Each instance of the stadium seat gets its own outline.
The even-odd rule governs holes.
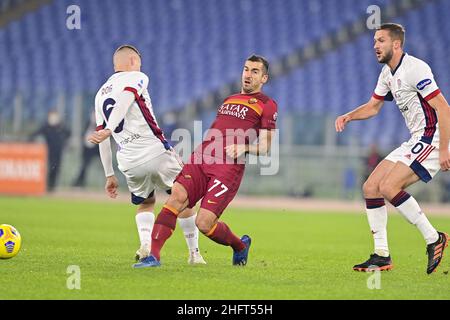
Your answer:
[[[3,102],[12,100],[17,93],[26,92],[27,110],[35,115],[46,111],[41,98],[33,100],[33,96],[50,97],[64,90],[69,97],[77,93],[92,95],[113,71],[111,64],[111,53],[121,43],[135,44],[143,54],[143,71],[149,74],[151,95],[157,113],[182,108],[192,101],[203,98],[209,93],[239,79],[243,60],[252,53],[259,53],[274,61],[325,36],[365,16],[367,7],[373,4],[385,6],[394,0],[343,0],[338,2],[334,0],[286,0],[282,1],[262,0],[229,1],[213,0],[168,1],[164,0],[135,0],[131,6],[128,2],[110,0],[100,1],[81,0],[77,2],[81,10],[81,30],[67,30],[61,15],[72,2],[67,0],[53,2],[10,23],[0,30],[0,59],[10,62],[0,68],[0,94]],[[372,33],[368,33],[279,78],[272,80],[266,89],[286,112],[300,114],[304,113],[327,114],[333,117],[367,101],[375,86],[380,67],[374,59]],[[395,20],[404,24],[408,30],[407,52],[430,62],[444,94],[449,93],[450,71],[450,36],[449,1],[434,1]],[[384,127],[380,140],[391,143],[388,137],[394,133],[401,118],[387,106],[386,114],[369,121],[366,126],[354,125],[351,129],[353,133],[369,132],[370,139],[379,133],[380,124]],[[11,114],[12,104],[7,103],[3,113]],[[256,16],[261,20],[260,24],[249,23]]]

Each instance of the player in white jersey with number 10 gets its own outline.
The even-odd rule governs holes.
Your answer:
[[[369,102],[348,113],[337,118],[335,124],[337,132],[341,132],[349,121],[368,119],[378,114],[385,100],[395,100],[411,134],[411,139],[392,152],[376,167],[363,186],[363,190],[366,201],[366,211],[374,239],[375,251],[366,262],[354,266],[353,270],[360,271],[390,270],[393,266],[387,240],[387,212],[384,199],[388,200],[408,221],[419,229],[426,241],[428,259],[427,274],[434,272],[442,260],[444,250],[448,244],[448,235],[435,229],[428,220],[415,199],[403,190],[420,180],[428,183],[441,168],[444,172],[450,169],[449,141],[450,137],[450,110],[448,104],[437,85],[430,67],[423,61],[404,53],[405,31],[402,25],[394,24],[384,24],[375,32],[374,47],[377,58],[380,63],[385,64],[382,70],[374,93]]]
[[[141,65],[141,55],[135,47],[128,45],[123,45],[115,51],[113,58],[115,72],[100,89],[95,98],[95,110],[97,126],[97,131],[90,136],[89,141],[99,144],[100,154],[107,181],[105,188],[111,198],[117,197],[118,181],[114,174],[112,162],[112,154],[109,136],[113,137],[117,144],[117,156],[118,168],[125,176],[131,196],[132,203],[138,206],[136,220],[141,245],[136,254],[136,260],[142,260],[150,254],[151,237],[154,221],[155,187],[170,192],[176,177],[182,168],[182,164],[177,155],[166,140],[156,121],[147,87],[149,82],[148,77],[140,71]],[[201,264],[205,263],[199,251],[198,244],[198,230],[195,223],[196,216],[191,208],[181,213],[178,220],[183,230],[190,253],[188,263],[193,264]]]

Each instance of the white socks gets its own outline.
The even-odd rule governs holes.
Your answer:
[[[155,221],[155,216],[153,212],[142,212],[137,214],[135,218],[140,240],[141,247],[145,247],[150,248],[152,238],[151,238],[153,226]],[[199,235],[199,231],[195,223],[196,215],[186,218],[178,218],[179,224],[183,231],[186,242],[191,253],[197,253],[199,250],[198,241]]]
[[[155,219],[154,213],[152,212],[141,212],[137,214],[135,218],[138,231],[141,244],[141,247],[145,246],[146,247],[150,248],[152,231]]]
[[[367,218],[373,235],[374,241],[375,253],[380,256],[387,257],[389,256],[389,251],[387,237],[387,210],[385,205],[378,208],[370,209],[366,208]]]
[[[417,227],[423,236],[428,245],[437,241],[439,237],[439,235],[436,230],[427,219],[416,200],[405,191],[401,191],[398,195],[391,200],[391,204],[395,206],[398,211],[404,216],[406,220]],[[381,256],[388,257],[389,253],[387,237],[387,210],[382,197],[377,199],[366,199],[366,209],[368,220],[374,239],[375,253]]]
[[[196,214],[192,216],[187,218],[178,218],[178,220],[179,224],[183,231],[185,239],[191,253],[195,253],[199,251],[198,241],[199,235],[199,231],[195,223],[196,218]]]
[[[416,226],[422,234],[427,244],[433,243],[437,241],[439,237],[439,235],[434,227],[430,223],[417,202],[412,196],[403,196],[403,202],[396,206],[397,210],[405,217],[407,221]],[[402,191],[403,195],[406,194],[406,192]]]

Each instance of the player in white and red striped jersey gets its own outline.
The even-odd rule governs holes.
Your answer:
[[[437,231],[430,223],[415,199],[403,190],[420,180],[428,182],[441,170],[450,170],[450,154],[449,150],[450,132],[450,110],[448,104],[437,85],[430,67],[423,61],[407,54],[403,50],[405,39],[405,31],[402,25],[394,24],[384,24],[375,32],[374,43],[375,52],[379,62],[385,64],[382,70],[374,93],[369,102],[344,115],[338,117],[335,122],[336,130],[340,133],[350,121],[368,119],[378,114],[385,100],[395,100],[411,134],[411,138],[389,154],[375,169],[365,183],[363,187],[369,224],[374,238],[375,251],[366,262],[353,266],[356,271],[388,270],[393,268],[388,246],[386,226],[387,222],[387,212],[384,200],[387,199],[408,221],[419,229],[426,241],[428,257],[427,273],[429,274],[436,270],[442,259],[444,250],[448,244],[448,234]]]
[[[110,141],[111,134],[117,145],[117,156],[118,168],[125,176],[133,205],[138,205],[136,220],[141,245],[136,254],[136,260],[145,259],[150,253],[151,235],[155,219],[154,213],[155,195],[155,189],[159,188],[169,193],[176,177],[182,169],[182,163],[165,138],[156,120],[148,90],[149,79],[141,70],[141,55],[135,47],[128,45],[123,45],[115,51],[113,58],[115,72],[100,88],[95,98],[95,110],[97,126],[97,131],[90,136],[89,141],[99,144],[100,154],[107,181],[105,188],[110,197],[117,197],[118,181],[114,174]],[[178,219],[190,251],[188,262],[192,264],[205,263],[199,251],[198,240],[199,231],[195,223],[196,217],[192,209],[187,209],[181,213]]]

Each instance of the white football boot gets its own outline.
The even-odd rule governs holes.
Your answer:
[[[206,264],[206,262],[203,258],[199,252],[191,252],[188,260],[188,264],[194,265],[195,264]]]
[[[136,252],[135,260],[138,261],[147,257],[150,255],[150,246],[148,245],[144,245],[140,247]]]

